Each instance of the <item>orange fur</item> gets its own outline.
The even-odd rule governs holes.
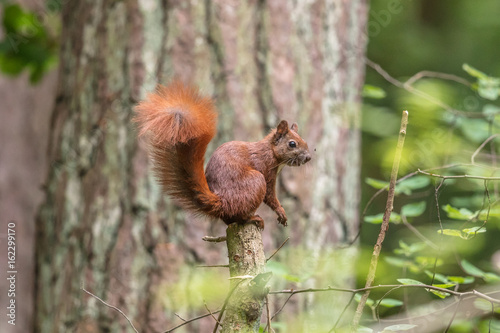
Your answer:
[[[260,228],[264,227],[263,219],[254,214],[263,201],[278,214],[278,221],[286,226],[286,215],[276,196],[275,189],[277,175],[282,165],[298,166],[308,162],[311,158],[306,142],[297,134],[298,126],[294,123],[289,129],[287,121],[283,121],[263,139],[257,142],[245,142],[233,141],[223,144],[215,151],[204,173],[204,157],[207,146],[216,133],[216,122],[217,116],[212,99],[200,95],[196,89],[185,85],[177,80],[167,86],[160,86],[135,108],[136,114],[134,119],[138,124],[140,137],[148,134],[155,174],[166,193],[170,195],[183,207],[191,211],[222,219],[227,224],[238,222],[255,222]]]

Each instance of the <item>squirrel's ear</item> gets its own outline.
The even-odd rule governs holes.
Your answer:
[[[274,136],[274,141],[277,143],[282,137],[288,133],[289,129],[288,124],[286,120],[282,120],[279,124],[276,130],[276,132]]]
[[[298,132],[298,125],[297,123],[293,123],[291,127],[289,128],[292,130],[296,132]]]

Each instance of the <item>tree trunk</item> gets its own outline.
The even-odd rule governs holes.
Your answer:
[[[222,142],[230,140],[258,140],[282,118],[299,123],[299,131],[316,152],[306,172],[284,170],[279,181],[279,197],[289,217],[289,227],[284,229],[274,223],[276,215],[264,207],[259,214],[267,221],[263,244],[270,249],[282,241],[286,232],[292,234],[294,244],[304,243],[312,252],[311,269],[317,268],[320,249],[352,238],[358,227],[359,157],[359,94],[363,80],[364,32],[367,6],[364,0],[286,1],[121,1],[64,1],[58,94],[51,122],[49,150],[49,170],[45,186],[45,201],[38,213],[36,253],[37,257],[36,332],[86,332],[131,330],[123,317],[80,291],[82,286],[126,313],[141,332],[162,331],[180,321],[174,314],[177,300],[161,292],[165,286],[186,279],[182,268],[185,262],[222,263],[220,245],[200,242],[201,235],[222,233],[225,225],[184,216],[160,191],[150,172],[146,154],[130,122],[132,106],[159,82],[165,83],[174,76],[194,83],[216,98],[219,112],[219,133],[208,154]],[[213,319],[208,318],[191,326],[190,331],[206,332]],[[183,310],[192,316],[193,308],[188,304]],[[352,259],[348,264],[347,273],[352,269]]]

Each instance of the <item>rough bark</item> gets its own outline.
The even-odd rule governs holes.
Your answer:
[[[270,275],[265,273],[265,266],[266,260],[263,247],[261,233],[254,224],[230,224],[227,229],[227,242],[229,262],[229,267],[231,279],[230,287],[231,293],[227,306],[227,310],[222,325],[222,332],[258,332],[263,308],[264,299],[269,290],[267,285]]]
[[[162,331],[179,321],[174,314],[175,299],[160,292],[164,286],[187,278],[181,267],[186,262],[220,263],[221,251],[218,246],[201,242],[201,235],[222,233],[224,225],[187,217],[162,195],[150,172],[143,144],[137,141],[134,129],[130,122],[132,106],[149,90],[175,76],[194,83],[216,98],[219,112],[219,133],[209,152],[226,140],[258,140],[282,118],[299,123],[300,131],[316,153],[306,172],[284,170],[279,181],[279,197],[289,217],[289,229],[277,229],[275,214],[266,209],[259,213],[265,220],[264,245],[272,248],[290,232],[296,245],[303,242],[313,253],[308,269],[317,269],[320,252],[331,244],[351,239],[357,228],[359,153],[359,93],[363,79],[364,27],[367,6],[364,0],[286,1],[125,1],[64,1],[62,42],[58,93],[50,127],[49,168],[45,189],[45,201],[39,212],[36,251],[37,258],[36,323],[38,332],[95,331],[124,331],[129,328],[123,318],[80,291],[80,285],[127,313],[141,332]],[[347,266],[342,268],[348,275],[352,268],[352,259],[343,258]],[[206,331],[204,324],[195,323],[189,331]],[[187,307],[182,310],[189,316],[194,311]]]

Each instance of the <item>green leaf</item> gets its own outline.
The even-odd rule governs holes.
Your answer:
[[[465,208],[460,208],[460,209],[450,206],[452,205],[446,204],[442,209],[446,212],[448,217],[452,219],[463,220],[467,220],[471,219],[474,215],[474,213],[469,210]]]
[[[455,229],[445,229],[441,230],[437,230],[438,233],[449,236],[458,237],[463,238],[461,230]]]
[[[447,277],[449,281],[454,282],[458,284],[466,284],[473,283],[475,279],[474,277],[470,276],[465,277],[457,276],[449,276]]]
[[[413,279],[403,278],[401,279],[397,279],[397,281],[404,285],[424,285],[426,284],[419,281]]]
[[[441,259],[437,259],[437,262],[435,257],[421,256],[419,256],[415,258],[415,260],[420,266],[425,267],[432,266],[437,265],[435,266],[440,266],[443,264],[443,260]]]
[[[493,117],[500,113],[500,107],[490,104],[488,104],[483,107],[482,113],[489,118]]]
[[[357,329],[357,333],[373,333],[373,329],[359,325]]]
[[[415,176],[404,180],[396,185],[395,190],[395,194],[398,195],[402,193],[408,195],[412,194],[414,190],[422,189],[430,184],[430,178],[426,176]],[[365,181],[368,185],[376,189],[381,189],[389,186],[389,182],[367,177]]]
[[[404,180],[396,185],[396,189],[395,190],[396,194],[398,194],[402,193],[406,195],[410,195],[413,191],[418,190],[424,188],[429,185],[431,181],[429,177],[421,175],[417,176],[415,176]]]
[[[485,276],[485,272],[473,265],[471,263],[464,259],[462,259],[461,264],[462,267],[465,272],[470,275],[477,277],[483,277]]]
[[[489,123],[483,119],[469,119],[460,123],[459,126],[462,132],[466,137],[468,139],[473,142],[480,143],[482,142],[490,136],[489,131]]]
[[[366,305],[370,307],[374,307],[373,306],[375,303],[376,302],[372,299],[368,298],[366,302]],[[355,298],[355,301],[359,303],[362,297],[362,295],[361,293],[357,293],[354,298]]]
[[[366,216],[365,215],[364,221],[368,223],[377,224],[379,224],[383,222],[383,213],[382,213],[374,215]],[[401,216],[398,214],[393,212],[390,217],[389,222],[393,222],[393,223],[397,224],[401,223]]]
[[[389,182],[384,181],[375,179],[373,178],[367,177],[366,179],[365,177],[365,182],[370,186],[376,189],[381,189],[385,187],[387,187],[388,189],[389,183]]]
[[[386,97],[386,93],[382,88],[371,85],[365,84],[363,87],[362,93],[362,97],[368,98],[381,99]]]
[[[497,275],[493,273],[487,272],[486,272],[483,277],[486,282],[496,282],[500,281],[500,276]]]
[[[410,245],[408,245],[401,240],[399,242],[400,248],[394,250],[394,253],[398,254],[402,254],[408,257],[414,254],[415,253],[420,251],[426,248],[427,246],[425,243],[421,242],[414,243]]]
[[[496,100],[500,93],[500,78],[493,77],[489,76],[482,72],[464,63],[463,68],[470,76],[477,78],[477,85],[472,85],[478,92],[480,96],[486,99],[492,100]]]
[[[477,227],[462,229],[462,231],[463,233],[469,235],[474,235],[478,233],[484,233],[486,232],[486,228],[483,226],[475,226]]]
[[[417,325],[411,324],[398,324],[396,325],[392,325],[384,328],[382,332],[383,333],[390,332],[394,332],[405,331],[410,330],[416,327],[417,327]]]
[[[385,298],[379,302],[379,305],[382,306],[389,308],[400,306],[402,306],[404,303],[402,301],[395,299]]]
[[[470,275],[483,278],[486,282],[496,282],[500,281],[500,277],[496,274],[489,272],[485,272],[473,265],[469,262],[464,259],[461,261],[461,265],[464,271]]]
[[[413,217],[420,216],[425,211],[426,207],[426,202],[424,201],[419,201],[421,202],[412,203],[405,205],[401,208],[401,215],[403,215],[409,217]]]
[[[448,229],[438,230],[438,233],[442,233],[442,234],[455,237],[459,237],[465,240],[468,240],[472,238],[478,233],[482,233],[486,232],[486,228],[484,227],[479,226],[460,230],[456,229]]]
[[[483,311],[490,312],[493,310],[492,305],[489,301],[485,300],[486,299],[476,298],[473,303],[475,308],[479,309]],[[495,313],[500,313],[500,307],[496,306],[494,310]]]
[[[442,284],[433,284],[433,286],[440,288],[447,288],[454,287],[457,285],[454,283],[446,283]]]
[[[384,261],[385,261],[389,264],[396,267],[408,267],[414,264],[413,263],[413,262],[409,260],[405,260],[400,258],[390,256],[386,256],[385,258],[384,256]]]
[[[469,65],[464,63],[462,66],[462,69],[468,73],[470,75],[476,78],[485,80],[488,79],[488,75],[476,69]]]
[[[450,294],[445,292],[440,291],[436,290],[428,289],[426,290],[437,296],[443,299],[449,296],[450,296]]]
[[[425,273],[428,277],[432,279],[434,276],[434,279],[443,283],[448,283],[448,278],[442,274],[437,273],[433,274],[433,273],[427,270],[426,269]]]

